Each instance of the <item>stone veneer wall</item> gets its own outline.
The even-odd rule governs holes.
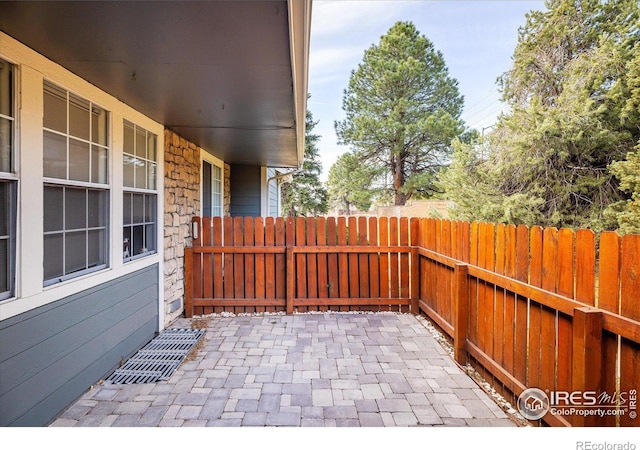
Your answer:
[[[164,233],[164,283],[165,325],[169,324],[183,312],[184,304],[184,249],[192,244],[190,223],[193,216],[200,214],[200,148],[167,128],[165,133],[165,196]]]

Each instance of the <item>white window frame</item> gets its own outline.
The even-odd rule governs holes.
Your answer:
[[[129,125],[133,127],[134,142],[134,146],[138,146],[136,137],[138,130],[144,131],[146,145],[148,146],[149,142],[149,135],[153,135],[155,148],[154,150],[155,156],[153,160],[148,158],[148,148],[144,159],[137,155],[137,148],[134,148],[133,154],[129,153],[123,148],[123,162],[128,156],[136,160],[141,160],[146,165],[151,162],[155,168],[154,188],[130,186],[123,180],[123,207],[126,203],[124,200],[124,195],[137,196],[143,196],[144,202],[150,197],[153,197],[155,203],[154,208],[154,216],[153,221],[148,221],[143,218],[142,222],[134,222],[133,218],[135,214],[133,200],[131,203],[131,224],[124,224],[124,209],[122,226],[123,232],[123,260],[125,263],[157,253],[158,249],[158,241],[157,237],[159,232],[158,221],[158,193],[157,189],[158,181],[158,136],[150,131],[129,120],[125,119],[123,123],[123,135],[125,126]],[[154,248],[134,255],[132,252],[130,239],[126,237],[125,229],[130,227],[132,236],[135,227],[142,226],[143,228],[144,241],[148,242],[146,234],[146,227],[153,224],[155,240]],[[148,172],[145,176],[145,185],[149,182]],[[137,179],[134,173],[134,186]],[[143,202],[143,210],[146,210],[146,206]]]
[[[202,148],[200,151],[200,186],[202,187],[200,191],[200,215],[204,216],[205,207],[204,196],[204,162],[206,162],[213,166],[219,167],[221,176],[219,181],[220,193],[220,209],[219,214],[212,214],[212,217],[220,217],[224,216],[224,162],[209,153]],[[213,190],[211,194],[212,202],[212,213],[213,211]],[[212,180],[212,189],[213,187],[213,178]]]
[[[9,211],[7,235],[1,238],[7,242],[7,250],[8,258],[6,270],[8,289],[0,293],[0,301],[6,300],[15,296],[16,284],[16,239],[17,225],[16,227],[18,188],[19,178],[16,171],[17,147],[16,143],[17,137],[16,128],[17,130],[17,96],[18,90],[16,84],[17,79],[16,72],[18,69],[16,65],[5,59],[0,57],[3,62],[11,66],[11,79],[9,95],[11,104],[11,115],[5,115],[0,112],[0,119],[8,120],[11,124],[11,150],[9,168],[8,172],[0,170],[0,182],[9,186],[9,203],[8,207]]]
[[[89,119],[89,140],[71,134],[71,97],[73,96],[81,98],[89,103],[89,111],[96,107],[105,112],[106,116],[106,134],[109,135],[110,119],[110,111],[89,99],[53,82],[45,79],[43,83],[43,96],[48,86],[64,91],[66,95],[66,132],[48,128],[43,125],[43,134],[47,133],[64,138],[66,142],[66,178],[49,177],[43,176],[43,191],[48,187],[63,188],[63,230],[49,231],[43,231],[43,247],[46,236],[63,235],[61,256],[63,273],[58,276],[47,278],[43,276],[43,286],[49,286],[104,269],[109,267],[109,239],[110,235],[109,202],[111,187],[109,183],[109,169],[112,150],[109,146],[109,138],[106,139],[106,145],[97,143],[92,141],[92,121]],[[87,203],[89,190],[102,192],[106,196],[103,214],[105,221],[105,226],[91,227],[88,223],[89,207],[85,202],[85,225],[74,229],[68,228],[66,222],[66,196],[70,189],[86,192],[85,201]],[[66,273],[66,247],[67,235],[81,232],[83,231],[87,234],[92,231],[104,231],[104,238],[102,245],[104,254],[103,261],[93,266],[89,265],[89,244],[85,236],[85,268]],[[81,181],[71,179],[70,171],[71,147],[70,143],[72,139],[88,146],[89,150],[89,162],[88,177],[92,177],[91,162],[91,154],[93,145],[107,151],[105,182]],[[44,254],[45,263],[48,258],[58,256]],[[47,163],[43,157],[43,167]],[[43,136],[43,145],[46,143]]]

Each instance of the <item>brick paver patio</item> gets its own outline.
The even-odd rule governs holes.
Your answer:
[[[173,327],[206,327],[206,334],[198,347],[168,380],[151,384],[120,385],[102,384],[89,391],[58,417],[50,426],[136,426],[153,427],[216,426],[237,427],[241,426],[394,427],[445,425],[456,426],[516,426],[505,413],[459,368],[418,318],[408,314],[385,313],[367,314],[338,313],[312,314],[212,317],[178,320]]]

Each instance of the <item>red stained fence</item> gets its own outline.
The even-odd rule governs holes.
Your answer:
[[[575,392],[593,391],[610,396],[606,403],[604,396],[599,399],[608,410],[626,410],[625,414],[600,417],[572,414],[565,416],[548,414],[541,420],[548,425],[639,426],[640,422],[631,398],[640,386],[640,235],[621,236],[612,232],[601,233],[598,246],[593,231],[533,227],[420,219],[419,253],[420,257],[420,308],[453,339],[456,360],[461,364],[470,363],[501,393],[515,405],[517,397],[527,387],[536,387],[548,393],[562,391]]]
[[[407,219],[343,218],[205,218],[193,218],[193,224],[199,231],[192,247],[185,250],[186,290],[185,308],[187,316],[227,311],[236,313],[284,311],[288,312],[368,310],[409,312],[413,301],[413,312],[417,311],[417,286],[411,286],[410,279],[417,280],[418,276],[411,277],[410,260],[416,261],[413,267],[417,268],[417,249],[410,247],[409,223]]]
[[[592,231],[459,222],[434,219],[323,217],[290,219],[274,218],[193,218],[199,234],[185,254],[186,286],[185,308],[187,316],[222,312],[305,311],[348,310],[423,312],[451,338],[457,362],[471,365],[514,405],[521,391],[531,386],[550,392],[593,391],[610,395],[609,410],[627,410],[620,416],[547,415],[541,420],[548,425],[639,426],[640,420],[632,415],[630,393],[640,388],[640,234],[622,237],[610,232],[602,233],[598,244]]]

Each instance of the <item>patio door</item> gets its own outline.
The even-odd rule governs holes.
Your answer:
[[[201,177],[201,209],[203,217],[221,217],[223,214],[223,175],[222,162],[203,152],[202,156]]]

